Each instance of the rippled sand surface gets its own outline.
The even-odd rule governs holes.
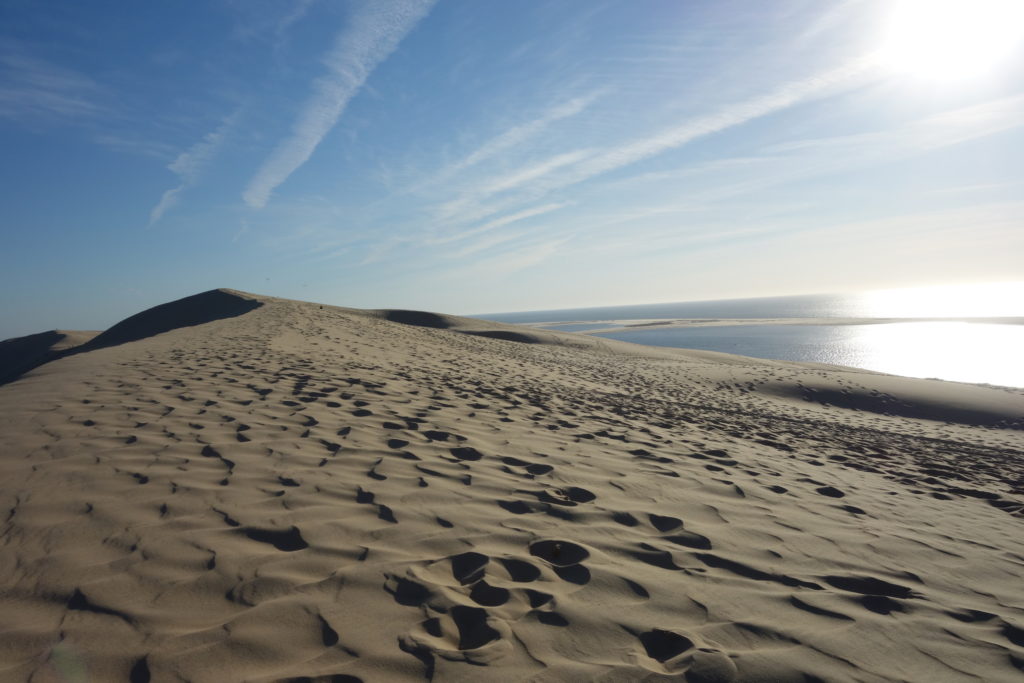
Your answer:
[[[410,311],[360,311],[218,290],[145,312],[0,387],[0,681],[585,681],[1020,681],[1024,661],[1024,392],[632,344]]]

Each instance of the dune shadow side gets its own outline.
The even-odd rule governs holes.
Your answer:
[[[466,329],[467,325],[480,322],[447,315],[421,311],[397,309],[381,309],[374,312],[378,316],[388,321],[412,326],[447,330],[461,334],[529,344],[538,343],[542,340],[535,334],[508,329]]]
[[[496,339],[513,342],[530,344],[539,342],[538,337],[534,335],[512,331],[504,330],[458,330],[459,332],[468,335]]]
[[[74,349],[75,353],[88,351],[117,345],[150,337],[179,328],[195,326],[222,319],[240,316],[262,306],[262,302],[240,296],[229,291],[218,289],[194,295],[153,307],[130,317],[116,324],[87,343]]]
[[[65,335],[55,330],[6,340],[0,342],[0,386],[15,379],[28,371],[50,360],[57,352],[53,351],[53,347],[65,338]]]
[[[928,393],[928,388],[921,384],[910,384],[904,389],[892,393],[864,388],[839,388],[820,385],[801,385],[781,383],[765,383],[758,390],[762,392],[781,397],[819,403],[829,407],[900,418],[918,419],[980,427],[991,427],[1003,429],[1024,430],[1024,414],[1017,407],[977,404],[944,396],[940,393]],[[898,380],[907,380],[910,378],[894,378]]]
[[[389,321],[408,325],[440,329],[447,329],[452,327],[452,322],[445,316],[439,314],[422,311],[394,309],[383,309],[378,312],[384,319]]]
[[[51,361],[78,354],[143,339],[184,327],[196,326],[222,319],[240,316],[262,306],[261,302],[224,290],[211,290],[151,308],[125,319],[83,344],[60,350],[52,348],[66,337],[56,330],[0,342],[0,386],[12,382],[31,370]]]
[[[821,401],[836,407],[898,417],[956,423],[972,426],[1024,429],[1024,416],[991,411],[980,408],[945,403],[939,399],[927,400],[921,397],[912,397],[901,399],[883,394],[872,395],[868,392],[846,391],[818,388],[813,396],[814,400]]]

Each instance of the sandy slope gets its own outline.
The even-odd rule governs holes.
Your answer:
[[[14,379],[37,366],[63,356],[72,350],[90,341],[101,333],[93,331],[50,330],[46,332],[0,341],[0,385]]]
[[[0,390],[0,681],[195,681],[276,680],[615,681],[1020,681],[1024,665],[1024,392],[643,346],[420,313],[358,311],[223,291],[196,296],[126,322],[114,342],[46,363]],[[218,301],[224,315],[195,324]]]

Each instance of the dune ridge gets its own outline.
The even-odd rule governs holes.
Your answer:
[[[12,381],[28,371],[46,363],[71,355],[142,339],[173,330],[207,323],[215,320],[241,315],[262,305],[255,297],[235,290],[215,289],[150,308],[121,321],[103,332],[69,331],[55,330],[0,342],[0,385]]]
[[[64,355],[70,350],[89,341],[100,333],[89,331],[52,330],[44,332],[0,341],[0,385],[15,379],[25,372]]]
[[[215,289],[156,306],[125,319],[90,340],[80,350],[91,350],[138,340],[181,328],[205,324],[213,321],[242,315],[262,305],[256,296],[229,289]]]
[[[0,680],[221,681],[767,681],[1018,681],[1024,669],[1024,391],[662,348],[416,311],[364,311],[215,289],[146,311],[0,388]]]

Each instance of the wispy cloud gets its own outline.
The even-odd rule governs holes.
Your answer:
[[[654,134],[610,148],[561,152],[544,159],[534,161],[525,167],[499,177],[484,180],[465,190],[458,196],[436,207],[435,216],[440,221],[466,223],[484,218],[500,211],[509,211],[524,203],[536,201],[552,191],[566,188],[680,147],[700,138],[723,131],[823,95],[846,84],[871,67],[870,60],[858,60],[808,78],[784,84],[768,94],[730,105],[710,114],[690,119]],[[505,199],[489,206],[482,201],[496,193],[510,193]],[[519,196],[514,196],[513,190],[520,190]]]
[[[359,263],[360,267],[382,261],[391,252],[401,245],[408,241],[395,235],[389,238],[371,245],[364,257]]]
[[[360,3],[346,28],[339,34],[334,48],[325,60],[329,73],[313,82],[313,92],[293,126],[291,134],[282,141],[253,177],[243,194],[243,199],[251,208],[265,207],[272,192],[308,160],[323,139],[337,123],[350,100],[358,93],[376,67],[394,51],[402,40],[432,8],[435,0],[376,0],[371,3]]]
[[[569,238],[558,238],[518,247],[492,257],[477,260],[461,268],[447,270],[444,275],[459,279],[472,275],[481,275],[490,278],[503,276],[538,265],[558,253],[559,248],[569,240]]]
[[[622,196],[611,216],[603,203],[598,213],[592,213],[585,198],[516,210],[514,201],[501,207],[508,214],[469,229],[427,241],[431,244],[442,244],[470,238],[574,203],[582,208],[565,221],[542,228],[549,237],[584,229],[593,239],[608,240],[621,233],[623,224],[643,233],[652,250],[665,248],[664,239],[673,244],[714,243],[722,239],[766,233],[774,214],[797,216],[805,214],[808,205],[780,204],[774,201],[744,207],[737,204],[737,197],[748,197],[775,186],[801,182],[809,178],[878,166],[1024,125],[1024,96],[1012,96],[936,114],[882,130],[826,138],[796,140],[763,148],[758,155],[720,159],[674,170],[639,174],[591,186],[586,197]],[[724,204],[730,207],[731,222],[756,223],[756,227],[730,232],[712,222]],[[485,238],[474,252],[522,238],[526,234],[517,230],[511,239]],[[464,207],[461,218],[478,212],[479,207]],[[669,187],[671,202],[657,201]],[[514,197],[520,207],[531,196]]]
[[[458,161],[441,171],[440,176],[447,177],[485,161],[516,147],[537,135],[556,122],[576,115],[582,112],[603,95],[606,91],[600,90],[555,105],[533,120],[515,126],[503,132]]]
[[[442,244],[461,240],[517,222],[541,215],[569,206],[569,202],[560,202],[533,207],[489,221],[483,224],[456,234],[430,240],[431,244]]]
[[[177,157],[167,168],[179,177],[179,185],[164,192],[156,206],[151,210],[149,222],[150,227],[159,221],[169,209],[177,203],[180,195],[183,191],[197,182],[202,172],[220,148],[229,130],[233,125],[238,116],[238,111],[222,121],[217,128]]]
[[[832,155],[838,152],[859,150],[862,154],[889,155],[894,151],[925,150],[948,146],[991,135],[1024,125],[1024,95],[1015,95],[934,114],[887,130],[824,138],[805,139],[778,144],[768,148],[769,154],[818,151]]]
[[[461,172],[470,169],[523,146],[557,122],[580,114],[608,92],[607,87],[552,105],[537,117],[508,129],[457,161],[442,167],[406,190],[416,194],[446,186]],[[499,212],[514,202],[505,201],[493,206],[482,206],[481,202],[491,195],[512,190],[561,168],[572,165],[589,155],[591,150],[579,150],[555,155],[547,159],[532,162],[523,167],[480,182],[471,182],[469,187],[435,207],[434,216],[437,221],[446,222],[456,218],[463,224]]]
[[[238,13],[238,21],[232,33],[233,38],[245,40],[269,36],[275,41],[275,48],[279,47],[284,35],[290,27],[305,16],[316,0],[293,0],[289,3],[269,2],[258,2],[254,0],[246,0],[242,2],[229,3],[229,7]]]
[[[785,229],[777,231],[778,244],[787,245],[792,254],[825,253],[843,253],[845,262],[852,264],[888,261],[910,270],[928,263],[934,277],[934,265],[939,263],[953,269],[976,262],[991,267],[990,278],[1010,263],[1015,273],[1019,274],[1019,254],[1024,243],[1020,226],[1024,216],[1024,202],[1008,201],[974,205],[955,209],[941,209],[831,225],[808,225],[803,230]],[[886,249],[876,249],[879,243],[885,243]]]
[[[131,131],[105,132],[96,133],[93,139],[96,144],[121,152],[150,157],[164,161],[170,157],[174,156],[177,151],[174,146],[156,140],[145,138]]]
[[[482,201],[494,195],[513,190],[548,175],[556,170],[570,166],[585,158],[591,153],[587,149],[557,155],[529,165],[498,177],[483,181],[474,188],[438,206],[436,210],[436,218],[441,221],[458,218],[464,221],[472,221],[500,211],[504,205],[483,206]]]
[[[577,216],[562,228],[583,222],[595,245],[608,245],[628,224],[631,231],[643,233],[646,251],[683,248],[699,242],[712,243],[722,240],[774,233],[804,234],[809,228],[794,227],[811,204],[781,202],[756,194],[779,185],[802,182],[810,178],[879,166],[1024,125],[1024,96],[1012,96],[936,114],[883,130],[824,138],[797,140],[762,149],[762,155],[719,160],[668,171],[641,174],[601,184],[591,190],[597,195],[631,196],[633,201],[618,203],[619,215]],[[913,227],[923,232],[964,219],[966,227],[976,225],[965,217],[978,217],[978,207],[924,211],[912,220],[902,216],[898,222],[884,220],[857,224],[859,230],[870,224],[905,231]],[[967,186],[935,190],[930,194],[981,193],[1006,190],[1020,182]],[[671,203],[652,203],[650,194],[636,195],[638,188],[671,188]],[[992,225],[995,216],[1007,217],[1007,206],[1018,211],[1013,220],[1019,220],[1019,206],[991,204],[987,206],[986,223]],[[817,220],[813,232],[833,230],[831,221]],[[752,205],[745,205],[738,197],[756,197]],[[728,219],[724,225],[720,220],[724,211]]]
[[[480,190],[481,194],[487,196],[515,189],[531,181],[545,176],[557,170],[579,162],[592,154],[587,150],[578,150],[557,155],[541,162],[487,182]]]
[[[0,53],[0,117],[36,122],[40,119],[77,119],[98,115],[102,110],[97,101],[101,89],[92,79],[73,70],[59,66],[5,46]]]
[[[685,166],[673,171],[612,176],[598,186],[590,182],[596,177],[678,148],[693,141],[818,98],[846,91],[873,76],[869,61],[856,61],[809,78],[786,83],[762,96],[743,101],[618,146],[566,152],[554,150],[513,170],[484,176],[429,210],[435,224],[449,230],[423,239],[424,244],[437,246],[465,240],[467,245],[455,250],[456,257],[496,250],[515,250],[540,232],[552,240],[583,231],[598,239],[610,239],[627,224],[651,238],[652,251],[664,247],[655,239],[661,230],[669,243],[704,244],[773,232],[765,226],[779,217],[806,215],[812,204],[777,203],[736,205],[736,197],[750,196],[776,185],[799,182],[809,178],[876,166],[1024,125],[1024,96],[1013,96],[936,114],[886,129],[820,139],[789,141],[761,149],[742,158],[727,158]],[[525,230],[501,228],[572,205],[579,207],[563,220]],[[714,221],[726,201],[731,205],[732,233]],[[610,195],[623,198],[615,204],[620,215],[609,215],[607,203],[600,200]],[[580,183],[582,194],[559,191]],[[491,170],[492,164],[481,164],[481,170]],[[543,202],[546,195],[561,201]],[[590,208],[593,199],[599,208]]]
[[[243,218],[240,222],[240,227],[233,236],[231,241],[234,243],[238,242],[239,239],[250,231],[250,226],[247,220]]]
[[[797,43],[804,43],[820,36],[826,35],[837,26],[849,21],[851,13],[865,4],[862,0],[839,0],[839,1],[823,8],[821,14],[815,19],[800,33],[796,37]]]
[[[947,187],[937,188],[930,191],[932,194],[939,195],[968,194],[982,193],[1009,189],[1011,188],[1018,192],[1018,196],[1024,196],[1024,180],[1019,179],[1006,182],[958,185]]]
[[[1016,95],[942,113],[926,119],[922,122],[922,146],[935,147],[951,145],[994,134],[1024,125],[1024,95]]]
[[[748,122],[788,108],[825,93],[865,72],[872,64],[867,60],[857,60],[851,63],[805,79],[788,83],[768,94],[728,106],[712,114],[692,119],[654,135],[610,149],[590,157],[553,182],[550,189],[572,185],[685,145],[695,140]]]
[[[1016,95],[935,114],[885,129],[845,135],[793,140],[769,146],[750,156],[721,159],[671,170],[638,174],[602,183],[598,192],[632,195],[638,188],[664,185],[673,187],[673,206],[683,207],[728,200],[771,187],[836,173],[885,164],[934,150],[967,142],[1024,126],[1024,95]]]
[[[177,203],[179,194],[181,193],[185,186],[182,184],[164,192],[156,206],[151,211],[148,227],[152,226],[162,218],[165,213]]]
[[[520,239],[528,233],[525,232],[504,232],[500,233],[493,233],[473,243],[463,247],[450,255],[454,258],[463,258],[467,256],[491,249],[497,246],[511,241]]]

